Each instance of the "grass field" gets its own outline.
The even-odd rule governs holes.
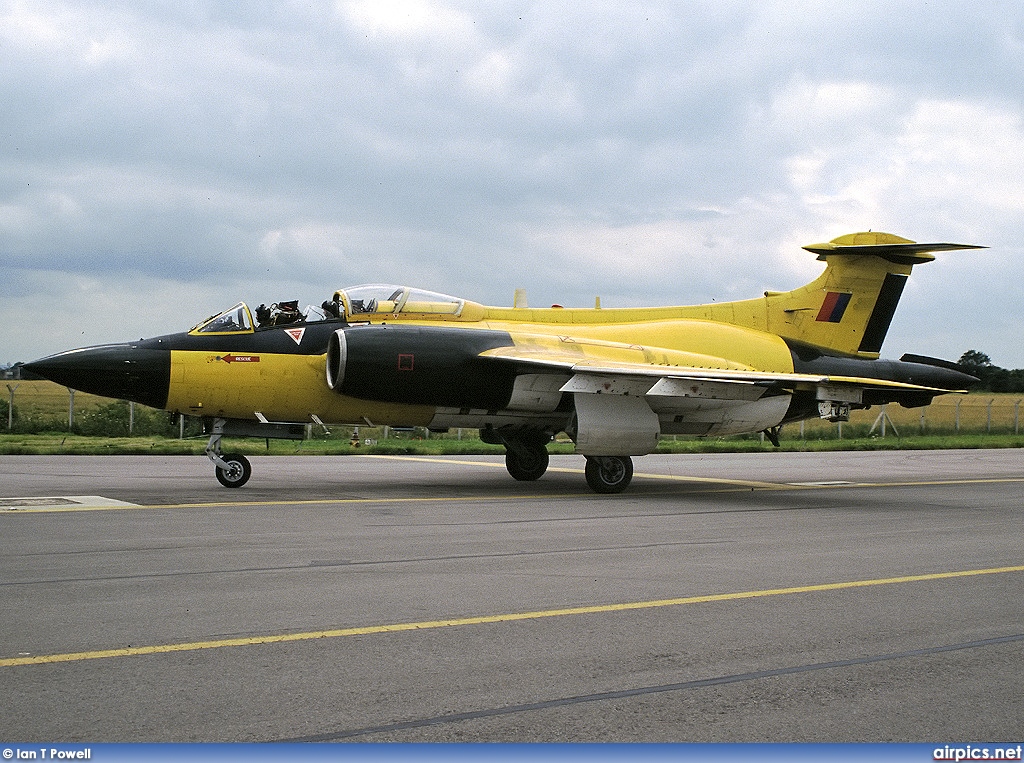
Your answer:
[[[49,381],[34,380],[30,381],[9,381],[5,384],[16,388],[14,392],[14,405],[21,417],[67,418],[69,410],[70,396],[68,388]],[[111,402],[110,399],[75,391],[74,396],[74,407],[76,412],[84,413]],[[6,401],[10,400],[9,390],[0,387],[0,393],[5,393],[2,398]]]
[[[850,421],[840,425],[818,420],[785,426],[782,433],[782,449],[792,450],[846,449],[1024,447],[1021,405],[1024,395],[982,393],[941,396],[926,408],[904,409],[896,405],[885,406],[884,433],[881,407],[853,412]],[[181,439],[148,435],[129,437],[88,437],[67,432],[71,399],[68,389],[48,381],[7,382],[14,388],[14,404],[20,420],[30,419],[51,422],[51,431],[34,434],[7,433],[6,421],[0,421],[0,454],[72,453],[79,454],[129,453],[198,454],[205,448],[206,438]],[[502,447],[482,444],[473,430],[426,437],[425,431],[385,435],[381,428],[359,428],[359,448],[351,446],[351,427],[334,427],[330,438],[316,432],[314,438],[303,442],[251,440],[241,441],[231,449],[250,454],[266,453],[279,454],[411,453],[434,454],[504,453]],[[720,438],[665,437],[659,450],[666,452],[697,452],[773,450],[758,434]],[[73,402],[76,421],[112,402],[108,399],[76,391]],[[548,446],[552,453],[574,451],[570,442],[557,442]]]

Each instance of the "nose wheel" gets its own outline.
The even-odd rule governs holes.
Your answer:
[[[252,471],[250,463],[246,457],[240,454],[224,454],[219,457],[224,462],[225,466],[215,465],[215,472],[217,480],[224,486],[230,488],[240,487],[248,481]]]
[[[630,484],[633,474],[633,465],[630,456],[587,456],[586,461],[585,474],[586,480],[591,489],[598,493],[609,494],[622,492]]]

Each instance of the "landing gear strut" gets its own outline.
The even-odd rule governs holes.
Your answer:
[[[215,474],[218,481],[224,486],[230,488],[237,488],[243,486],[250,478],[252,471],[250,463],[246,457],[240,454],[221,454],[221,443],[222,435],[215,433],[211,437],[206,449],[206,454],[215,465]]]
[[[588,484],[596,493],[609,494],[622,492],[629,485],[633,475],[633,465],[630,456],[587,456],[586,460],[585,475]]]
[[[246,457],[240,454],[221,454],[221,441],[224,436],[235,437],[254,437],[274,439],[302,440],[305,436],[305,424],[283,422],[251,421],[232,419],[215,418],[204,422],[205,431],[211,434],[205,453],[215,466],[215,474],[219,482],[225,487],[236,488],[243,486],[250,478],[252,471],[251,465]],[[315,414],[310,418],[319,425],[324,425]]]

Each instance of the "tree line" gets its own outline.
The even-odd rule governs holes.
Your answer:
[[[971,388],[977,391],[1004,392],[1024,392],[1024,369],[1007,369],[994,365],[988,355],[982,352],[974,350],[968,350],[960,358],[958,363],[965,372],[977,377],[980,381]]]

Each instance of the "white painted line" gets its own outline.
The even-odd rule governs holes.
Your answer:
[[[63,511],[90,510],[100,507],[133,507],[138,505],[101,496],[50,496],[48,497],[16,497],[10,498],[0,497],[0,512],[37,511],[48,511],[59,510]]]

